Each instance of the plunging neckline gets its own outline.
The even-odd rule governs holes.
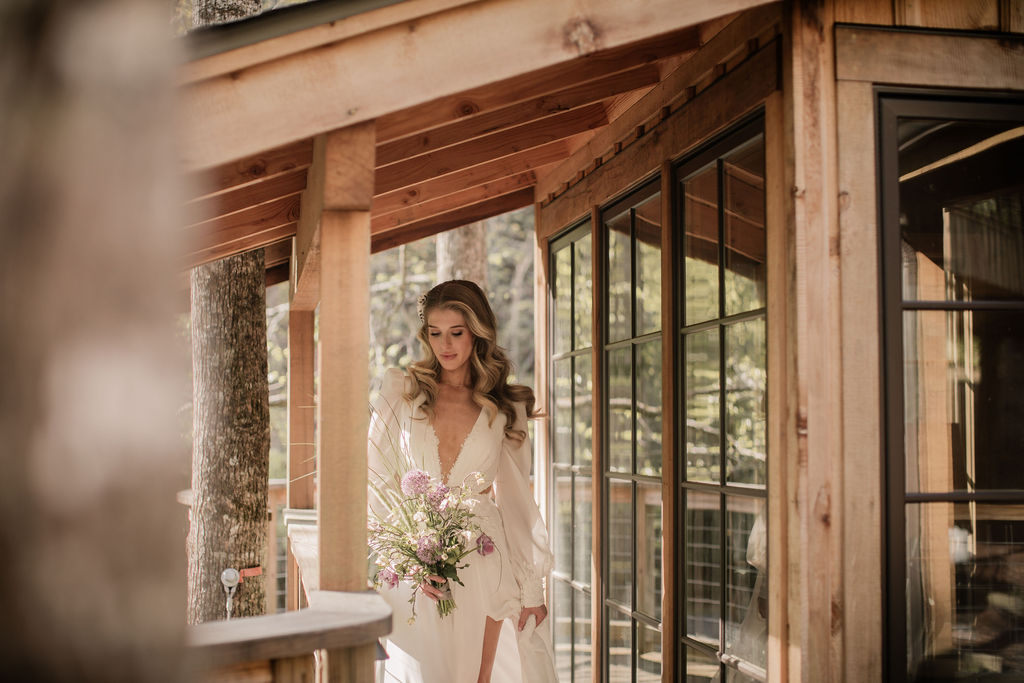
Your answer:
[[[467,443],[475,431],[484,412],[483,408],[481,407],[470,429],[463,438],[449,469],[447,473],[444,470],[440,454],[440,440],[435,429],[432,420],[429,425],[434,441],[434,449],[439,473],[443,483],[447,486],[449,477],[456,468],[461,458]]]

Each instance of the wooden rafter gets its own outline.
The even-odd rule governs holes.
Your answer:
[[[202,189],[202,196],[216,194],[233,190],[250,183],[271,179],[277,175],[305,169],[310,166],[312,157],[312,141],[308,139],[295,143],[261,152],[239,160],[220,165],[204,172],[192,174],[191,184]]]
[[[299,195],[293,195],[189,227],[186,231],[186,238],[192,250],[189,260],[191,266],[217,259],[230,254],[266,246],[295,234],[299,211]]]
[[[188,209],[204,221],[223,216],[245,209],[300,193],[306,186],[306,169],[301,168],[274,175],[267,179],[246,184],[225,192],[203,197],[190,203]]]

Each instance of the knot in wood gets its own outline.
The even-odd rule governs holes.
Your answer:
[[[598,49],[598,32],[587,18],[577,17],[568,22],[564,28],[565,45],[568,49],[576,51],[580,55],[590,54]]]
[[[464,101],[458,104],[457,110],[458,116],[469,116],[479,112],[479,107],[476,103],[469,101]]]

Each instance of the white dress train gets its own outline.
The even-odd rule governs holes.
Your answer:
[[[481,474],[484,482],[477,487],[475,514],[482,529],[495,543],[495,552],[485,557],[474,553],[465,558],[469,565],[458,573],[463,585],[451,584],[456,610],[443,619],[438,616],[435,604],[419,592],[416,597],[416,621],[410,625],[412,584],[402,581],[396,589],[382,588],[380,593],[393,608],[393,630],[385,646],[390,657],[379,669],[378,680],[388,683],[476,683],[486,616],[503,622],[491,683],[556,683],[549,620],[537,627],[532,616],[522,632],[516,630],[521,608],[543,605],[543,581],[551,567],[551,553],[544,524],[530,490],[529,475],[532,457],[529,438],[518,443],[504,437],[506,416],[482,410],[453,463],[446,482],[452,486],[466,482],[474,471]],[[421,408],[422,397],[410,402],[403,397],[409,381],[401,371],[393,368],[385,374],[379,395],[373,403],[368,449],[369,475],[378,485],[389,485],[386,462],[424,470],[437,480],[442,479],[437,437]],[[517,404],[515,428],[526,432],[525,406]]]

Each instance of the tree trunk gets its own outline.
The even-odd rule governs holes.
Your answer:
[[[193,27],[198,28],[225,23],[245,18],[260,13],[261,9],[261,0],[192,0],[192,15]]]
[[[196,623],[225,618],[226,595],[219,579],[223,570],[265,566],[269,459],[269,416],[267,368],[265,269],[262,250],[256,250],[194,268],[192,274],[193,429],[192,505],[188,549],[188,622]],[[233,599],[232,616],[254,616],[265,612],[265,595],[262,578],[240,583]]]
[[[476,282],[486,293],[487,289],[487,263],[486,222],[480,221],[438,235],[436,243],[437,265],[437,283],[453,279],[462,279]]]

